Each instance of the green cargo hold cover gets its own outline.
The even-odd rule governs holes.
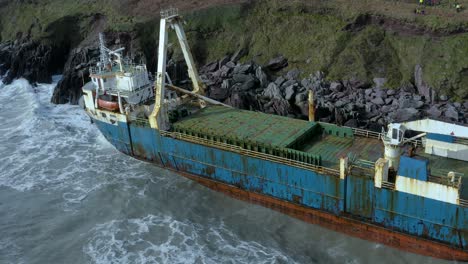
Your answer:
[[[236,109],[223,106],[209,106],[194,114],[184,119],[174,123],[174,129],[181,131],[190,131],[202,134],[227,138],[234,138],[241,140],[283,148],[288,147],[304,134],[318,126],[318,123],[256,112]]]

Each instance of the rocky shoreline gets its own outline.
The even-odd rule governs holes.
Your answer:
[[[32,40],[28,38],[19,38],[14,41],[8,41],[0,44],[0,76],[5,84],[9,84],[14,80],[20,78],[24,78],[34,85],[37,83],[51,83],[53,74],[61,74],[62,78],[57,85],[50,101],[55,104],[64,104],[66,103],[77,104],[82,93],[81,88],[83,84],[90,81],[89,74],[89,68],[95,65],[99,59],[99,53],[98,44],[96,41],[97,35],[90,35],[89,39],[85,39],[76,47],[69,49],[62,47],[58,47],[53,44],[47,44],[38,40]],[[130,43],[134,37],[124,31],[117,33],[106,33],[109,47],[123,46],[129,49],[129,53],[137,53],[137,47],[132,47]]]
[[[0,76],[3,76],[3,83],[11,83],[14,79],[22,77],[25,78],[32,83],[41,82],[46,83],[50,83],[53,69],[52,68],[53,63],[52,62],[53,56],[52,47],[44,45],[37,41],[23,40],[18,40],[14,42],[10,42],[0,43]]]
[[[237,108],[258,111],[296,118],[307,119],[308,113],[308,91],[313,90],[315,100],[317,121],[330,122],[351,127],[364,128],[380,132],[383,127],[392,122],[402,122],[426,117],[446,121],[466,124],[468,120],[468,102],[463,103],[451,102],[447,96],[438,96],[436,92],[424,83],[421,66],[417,65],[415,71],[415,85],[408,85],[395,89],[387,89],[383,87],[386,79],[374,78],[374,84],[363,83],[358,80],[336,81],[327,81],[322,72],[317,72],[302,79],[303,73],[297,69],[282,71],[288,64],[288,60],[281,56],[273,59],[263,67],[253,62],[238,63],[236,55],[207,64],[201,68],[202,77],[207,85],[208,96]]]
[[[410,84],[396,89],[385,89],[385,78],[375,78],[373,85],[359,80],[328,81],[320,71],[307,76],[298,69],[287,70],[288,59],[282,56],[275,57],[263,66],[253,62],[240,63],[243,52],[241,48],[234,54],[208,64],[200,68],[200,73],[207,87],[207,96],[238,108],[304,119],[308,117],[308,90],[314,91],[317,121],[329,122],[347,126],[379,131],[390,122],[400,122],[428,117],[441,120],[466,124],[468,120],[468,102],[461,103],[451,102],[447,96],[439,95],[432,89],[426,85],[423,79],[421,66],[415,66],[414,86]],[[27,40],[17,41],[0,44],[0,76],[3,76],[3,82],[7,84],[17,78],[23,77],[32,83],[41,82],[51,82],[51,77],[57,70],[57,56],[53,54],[53,47]],[[62,78],[58,84],[51,99],[56,104],[69,103],[76,104],[81,94],[82,83],[89,81],[89,67],[97,62],[99,51],[95,44],[71,49],[63,67]],[[111,35],[109,39],[110,44],[127,46],[132,37],[128,35]],[[186,76],[169,71],[173,78],[183,82]],[[171,60],[169,64],[176,68],[182,68],[180,64]]]

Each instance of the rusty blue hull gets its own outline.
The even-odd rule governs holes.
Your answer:
[[[119,122],[112,124],[94,120],[100,131],[119,151],[136,158],[149,161],[180,173],[199,177],[200,181],[220,183],[262,197],[266,200],[277,200],[285,203],[287,207],[294,207],[298,210],[316,209],[319,214],[324,213],[329,214],[345,224],[362,223],[366,231],[380,233],[389,232],[409,241],[386,242],[385,238],[380,239],[369,237],[365,238],[398,247],[421,243],[408,251],[434,256],[450,259],[467,260],[468,234],[468,208],[406,193],[383,188],[375,188],[373,178],[362,175],[349,175],[343,179],[338,176],[324,174],[259,158],[252,157],[208,146],[161,135],[157,130],[144,126]],[[444,248],[439,252],[426,252],[434,249],[427,249],[426,244],[432,247],[431,242],[437,248]],[[340,231],[342,227],[331,228]]]

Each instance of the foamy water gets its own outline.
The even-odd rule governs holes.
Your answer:
[[[92,124],[79,106],[49,104],[54,85],[43,84],[33,87],[26,81],[21,79],[10,85],[0,85],[0,263],[362,263],[448,263],[442,261],[406,253],[373,243],[352,238],[311,225],[264,208],[235,200],[207,189],[182,177],[119,153],[110,145]]]

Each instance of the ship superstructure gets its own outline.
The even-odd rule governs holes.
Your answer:
[[[121,152],[177,172],[215,190],[221,191],[237,198],[259,203],[307,221],[341,232],[413,252],[446,259],[468,260],[468,191],[464,188],[468,169],[468,127],[429,119],[389,125],[388,132],[379,133],[313,121],[313,94],[310,93],[311,121],[307,121],[236,109],[203,96],[204,87],[198,75],[182,25],[181,18],[175,9],[161,12],[158,65],[154,87],[144,65],[134,65],[121,57],[121,50],[112,51],[106,48],[101,39],[101,62],[91,72],[92,81],[83,87],[86,111],[106,138]],[[172,85],[166,73],[166,59],[169,28],[174,28],[186,60],[194,89],[190,91]]]

